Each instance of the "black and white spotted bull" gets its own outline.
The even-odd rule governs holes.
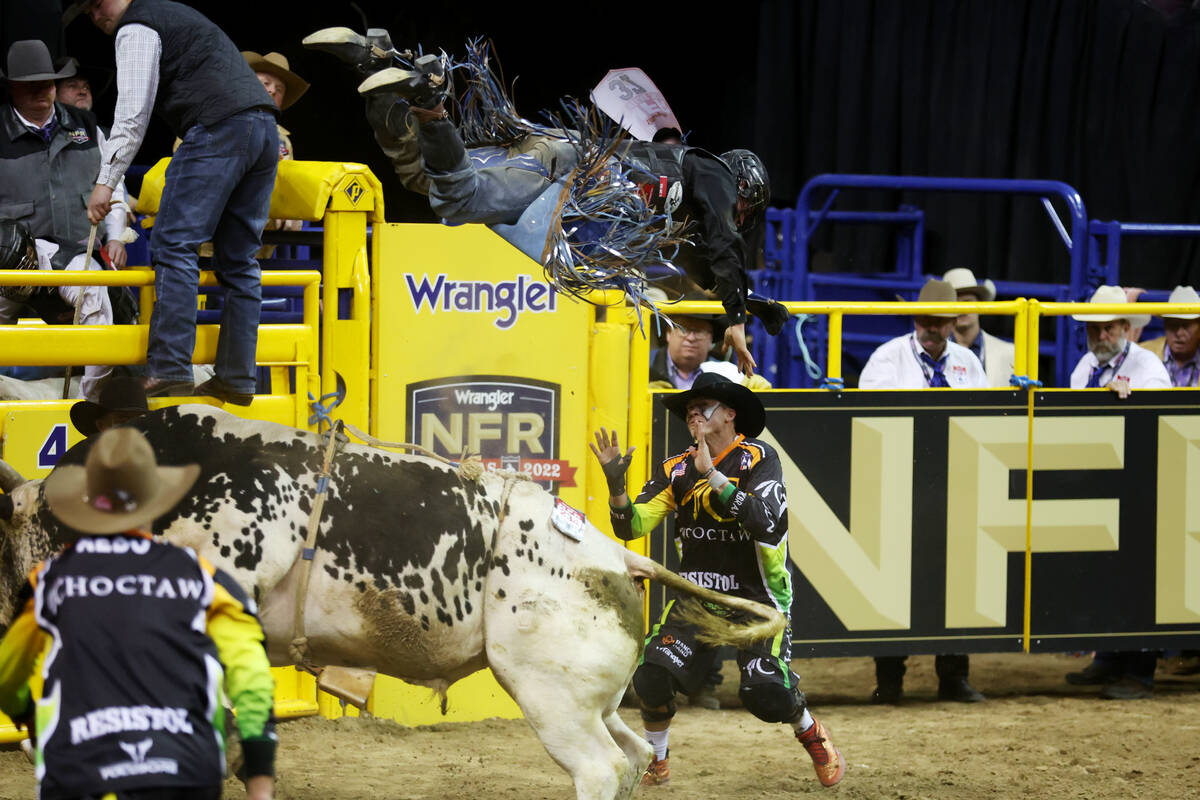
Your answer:
[[[303,614],[309,646],[315,663],[367,668],[440,691],[486,665],[516,701],[553,759],[572,776],[580,800],[628,798],[652,755],[649,745],[622,723],[615,710],[637,662],[643,632],[642,603],[633,578],[651,577],[684,592],[755,613],[768,620],[740,629],[730,643],[772,635],[784,621],[775,611],[693,586],[649,559],[632,553],[585,522],[580,541],[561,534],[550,521],[556,499],[537,484],[490,474],[471,481],[437,460],[346,444],[335,457]],[[196,550],[235,577],[256,600],[275,664],[288,664],[306,530],[324,450],[321,436],[281,425],[239,418],[208,406],[179,406],[160,410],[137,420],[163,464],[199,463],[203,471],[192,493],[155,525],[155,532]],[[7,494],[0,496],[0,620],[12,619],[14,593],[33,563],[73,536],[45,508],[40,481],[23,482],[9,467],[1,481]],[[83,463],[88,445],[85,441],[65,454],[63,463]]]

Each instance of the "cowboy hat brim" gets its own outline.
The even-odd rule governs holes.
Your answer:
[[[973,286],[956,287],[956,292],[960,295],[964,293],[973,293],[977,295],[980,302],[990,302],[994,300],[996,295],[995,283],[990,279],[986,279],[983,282]]]
[[[200,465],[193,464],[179,467],[156,466],[157,480],[154,493],[129,511],[105,511],[95,508],[86,501],[87,479],[85,467],[76,465],[58,467],[46,479],[43,485],[45,498],[52,514],[66,525],[80,532],[102,534],[117,533],[140,527],[147,527],[156,519],[170,510],[188,493],[200,474]]]
[[[960,315],[957,313],[940,313],[916,312],[911,316],[923,316],[947,319],[955,319]],[[896,300],[900,302],[927,302],[922,300],[912,301],[896,293],[895,296]],[[943,302],[957,302],[957,299],[950,301]]]
[[[15,82],[31,82],[47,80],[58,80],[76,76],[76,69],[73,63],[66,63],[55,72],[40,72],[27,75],[15,76],[6,74],[0,70],[0,77]]]
[[[1073,320],[1081,322],[1094,322],[1098,323],[1107,322],[1111,322],[1120,319],[1131,320],[1132,315],[1104,314],[1083,314],[1079,315],[1072,315]]]
[[[756,437],[765,428],[765,409],[755,393],[741,384],[723,379],[718,382],[706,383],[704,386],[665,396],[663,400],[664,406],[675,416],[686,422],[688,403],[697,398],[705,398],[714,399],[734,409],[736,413],[733,426],[737,432],[749,437]]]
[[[87,437],[94,436],[100,432],[97,424],[99,419],[108,414],[119,413],[146,414],[149,408],[134,406],[108,407],[92,401],[80,401],[72,405],[69,413],[71,421],[77,431]]]
[[[301,98],[311,85],[295,73],[273,62],[269,61],[262,55],[248,51],[243,51],[243,55],[254,72],[261,72],[273,75],[283,81],[285,85],[285,93],[283,102],[280,107],[281,111],[288,108]]]

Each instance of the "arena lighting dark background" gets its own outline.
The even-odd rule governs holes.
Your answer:
[[[372,24],[389,28],[398,44],[460,51],[466,36],[490,35],[520,111],[532,118],[564,94],[584,95],[611,67],[641,66],[665,92],[693,144],[719,152],[742,145],[758,151],[771,172],[775,205],[791,206],[806,179],[825,171],[1059,179],[1080,189],[1092,218],[1200,223],[1200,13],[1183,0],[747,0],[706,11],[680,4],[631,3],[507,4],[359,2]],[[301,159],[366,161],[385,182],[389,220],[429,220],[424,200],[403,192],[373,143],[349,76],[328,56],[303,50],[298,41],[310,31],[333,24],[361,28],[360,16],[343,0],[321,2],[191,0],[245,49],[284,52],[313,88],[284,118]],[[856,198],[859,207],[894,208],[898,202],[919,202],[928,212],[927,271],[965,264],[993,278],[1066,280],[1066,252],[1037,201],[880,193]],[[1122,282],[1153,287],[1200,282],[1200,243],[1184,240],[1126,243]],[[819,244],[818,268],[863,271],[886,267],[893,255],[885,232],[845,227]],[[3,0],[2,33],[6,49],[14,31],[42,25],[59,0]],[[82,18],[69,27],[61,45],[90,63],[111,64],[111,41]],[[156,123],[137,161],[150,163],[168,150],[170,135]],[[101,114],[111,113],[111,95],[101,103]]]

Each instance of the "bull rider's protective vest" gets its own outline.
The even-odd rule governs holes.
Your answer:
[[[223,673],[214,643],[206,632],[206,611],[214,596],[213,580],[190,551],[131,533],[108,536],[86,536],[47,562],[33,589],[37,623],[54,638],[44,661],[45,688],[38,709],[41,797],[45,799],[100,795],[139,788],[197,787],[218,784],[224,775],[223,710],[220,701]]]
[[[159,83],[154,110],[165,119],[179,138],[195,124],[209,125],[251,108],[263,108],[277,114],[276,107],[252,69],[227,35],[203,15],[188,6],[168,0],[133,0],[121,18],[118,27],[136,23],[154,29],[162,39],[162,53],[159,64]]]
[[[685,193],[683,164],[685,156],[691,151],[724,164],[723,160],[705,150],[684,145],[636,141],[630,143],[624,155],[625,160],[635,167],[629,178],[639,185],[642,196],[655,213],[664,214],[674,219],[679,208],[683,205]]]

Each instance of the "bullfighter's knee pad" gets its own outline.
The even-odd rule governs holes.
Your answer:
[[[806,701],[804,694],[794,687],[788,688],[776,683],[762,683],[740,687],[739,696],[744,707],[756,717],[766,722],[789,722],[805,709]]]
[[[642,703],[642,716],[644,720],[653,722],[667,720],[674,716],[677,707],[674,699],[676,691],[670,673],[664,668],[656,664],[644,663],[635,672],[632,680],[634,688]],[[650,710],[666,706],[667,712]]]

